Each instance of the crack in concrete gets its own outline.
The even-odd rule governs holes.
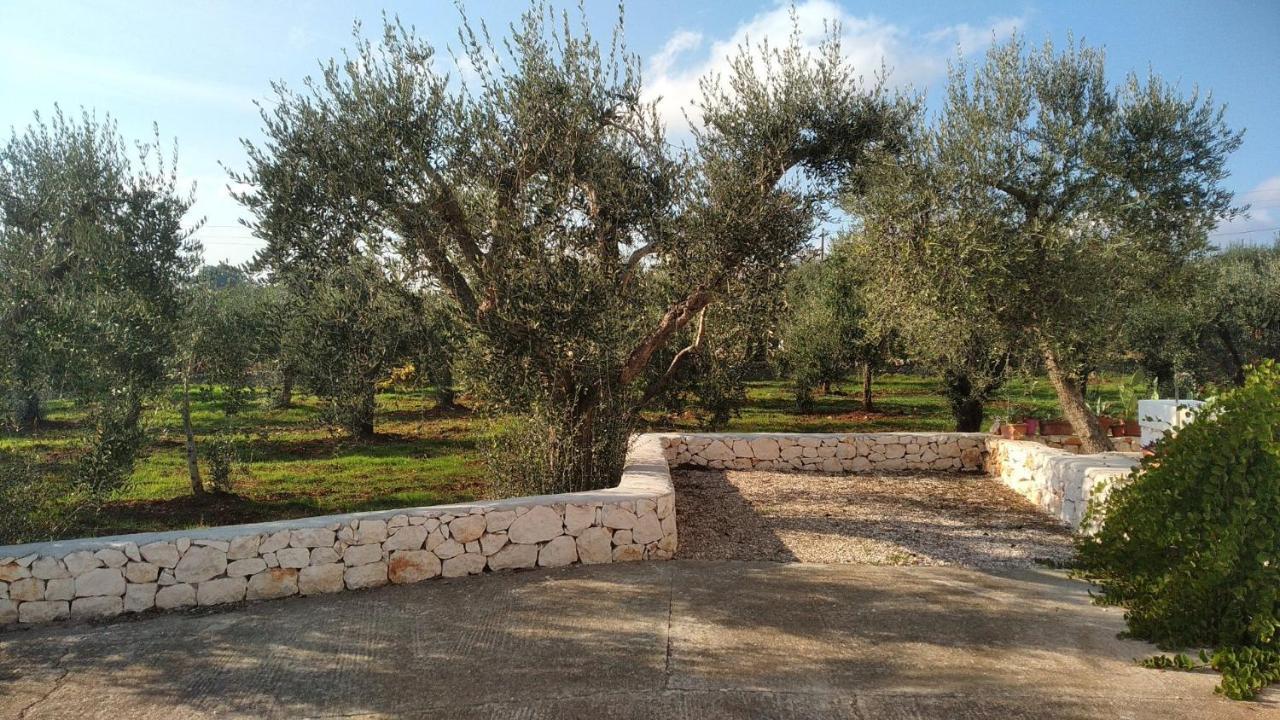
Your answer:
[[[668,577],[668,599],[666,633],[666,639],[663,688],[667,690],[671,689],[670,683],[672,675],[671,663],[672,659],[672,625],[675,570],[669,566],[666,568]]]
[[[52,685],[49,690],[26,706],[20,710],[16,717],[19,720],[25,720],[29,712],[39,705],[46,701],[61,688],[63,684],[70,676],[70,670],[61,666],[72,650],[72,646],[67,646],[62,652],[52,666],[61,672],[53,681]]]

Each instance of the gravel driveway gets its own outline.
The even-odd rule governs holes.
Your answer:
[[[1067,563],[1073,555],[1070,530],[992,478],[975,474],[819,475],[775,472],[680,469],[672,474],[676,488],[681,557],[695,559],[767,560],[785,562],[908,565],[952,565],[972,567],[1008,567]]]

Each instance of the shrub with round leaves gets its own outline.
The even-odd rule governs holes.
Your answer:
[[[1096,534],[1080,539],[1080,575],[1101,586],[1101,603],[1123,607],[1130,634],[1168,648],[1196,646],[1217,648],[1219,661],[1211,664],[1225,673],[1221,691],[1232,697],[1248,697],[1276,678],[1280,663],[1280,365],[1270,360],[1253,369],[1243,386],[1227,392],[1203,409],[1201,418],[1159,443],[1154,454],[1094,511],[1104,519]]]

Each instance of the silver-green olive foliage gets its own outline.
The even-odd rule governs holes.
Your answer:
[[[1197,92],[1187,96],[1159,78],[1130,76],[1116,87],[1106,81],[1103,52],[1072,42],[1062,51],[1049,44],[1031,49],[1018,37],[993,47],[977,68],[958,63],[951,70],[945,103],[932,126],[922,130],[913,151],[878,165],[866,178],[873,196],[859,206],[869,235],[906,268],[902,277],[932,289],[940,304],[977,303],[1006,333],[1044,362],[1064,413],[1092,451],[1111,447],[1083,400],[1079,376],[1114,351],[1124,304],[1158,283],[1158,278],[1206,252],[1208,231],[1234,212],[1231,193],[1222,187],[1228,155],[1240,145],[1241,135],[1226,126],[1223,109]]]
[[[122,479],[140,440],[138,425],[142,401],[165,380],[179,318],[181,285],[198,260],[198,245],[181,222],[193,199],[178,191],[174,163],[157,143],[129,143],[110,118],[100,119],[86,112],[76,119],[58,111],[46,120],[37,115],[34,123],[0,147],[0,348],[0,390],[19,401],[18,425],[38,421],[40,397],[54,390],[89,404],[96,427],[95,449],[84,459],[80,474],[94,490],[104,490]]]
[[[541,407],[561,425],[554,437],[582,436],[582,448],[597,446],[588,427],[597,411],[630,414],[641,396],[650,362],[707,306],[715,302],[728,280],[755,269],[774,269],[808,238],[818,203],[874,149],[899,141],[907,105],[862,82],[841,55],[834,32],[818,54],[805,53],[797,36],[785,48],[744,47],[725,77],[706,80],[695,119],[701,121],[690,150],[670,145],[654,103],[643,100],[640,61],[622,46],[621,24],[605,47],[564,16],[536,3],[499,43],[463,19],[456,74],[444,71],[449,59],[400,24],[389,22],[377,42],[359,39],[354,51],[297,90],[281,86],[263,113],[266,142],[250,145],[244,202],[254,213],[256,230],[288,256],[323,256],[356,237],[410,260],[457,304],[481,361],[471,363],[480,395],[523,411]],[[639,276],[659,265],[676,280],[656,313],[646,313]],[[614,467],[592,482],[608,483]]]

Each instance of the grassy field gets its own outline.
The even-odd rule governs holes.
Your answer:
[[[197,433],[205,438],[220,430],[237,437],[245,460],[235,477],[234,495],[214,496],[198,503],[190,497],[180,421],[173,404],[163,404],[147,414],[147,423],[155,438],[125,486],[109,497],[96,512],[85,514],[57,534],[66,537],[148,531],[464,501],[484,497],[486,488],[479,452],[488,423],[465,412],[439,412],[422,392],[389,392],[378,395],[377,439],[359,443],[323,426],[318,400],[303,396],[290,409],[272,409],[262,396],[236,415],[223,414],[215,394],[198,395],[192,411]],[[934,378],[890,373],[877,379],[874,388],[875,412],[861,411],[859,387],[849,382],[818,398],[813,412],[798,414],[785,381],[751,383],[746,406],[727,431],[877,431],[950,430],[953,422]],[[31,436],[0,434],[0,451],[14,451],[9,457],[36,458],[39,473],[66,474],[84,443],[84,418],[69,403],[51,403],[45,428]],[[988,417],[1031,409],[1053,414],[1057,403],[1044,380],[1012,382],[989,409]],[[645,416],[647,429],[693,429],[691,419]],[[1115,381],[1102,383],[1103,396],[1115,394]]]

